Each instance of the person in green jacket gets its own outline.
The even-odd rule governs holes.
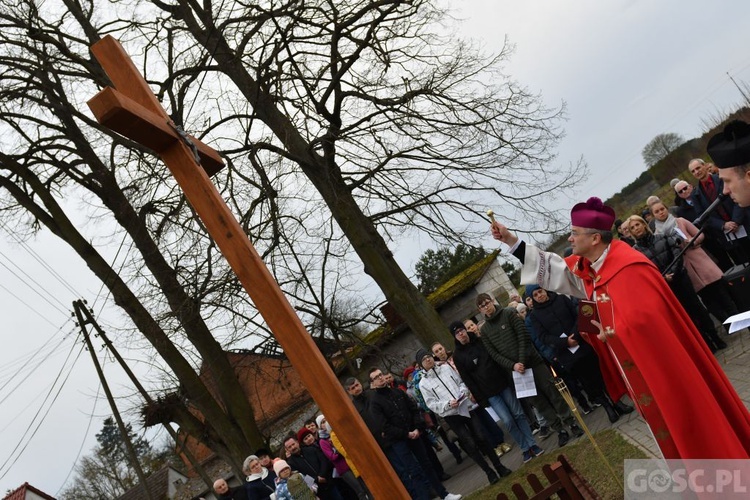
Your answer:
[[[583,435],[583,431],[578,425],[568,406],[554,385],[554,380],[548,368],[532,344],[524,323],[513,308],[500,309],[487,293],[477,295],[476,304],[487,320],[481,327],[481,339],[490,355],[500,366],[509,371],[524,374],[526,370],[531,369],[538,395],[530,397],[530,401],[544,417],[552,429],[558,433],[558,446],[564,446],[570,439],[570,433],[578,437]],[[570,432],[565,427],[569,427]]]

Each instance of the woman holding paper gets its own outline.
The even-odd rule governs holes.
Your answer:
[[[701,247],[705,237],[702,232],[683,255],[684,266],[687,272],[690,282],[710,313],[724,323],[728,317],[738,314],[738,307],[734,302],[729,291],[727,283],[723,279],[723,272]],[[657,202],[650,206],[656,222],[655,234],[668,234],[675,231],[681,239],[689,241],[698,233],[698,228],[688,220],[680,217],[676,218],[670,214],[663,202]]]

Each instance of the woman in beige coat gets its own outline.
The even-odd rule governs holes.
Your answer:
[[[728,317],[738,313],[738,309],[731,296],[727,284],[723,279],[723,274],[721,270],[700,246],[704,238],[704,234],[700,234],[683,256],[684,264],[693,287],[704,303],[709,312],[723,323]],[[687,242],[691,240],[698,232],[698,228],[689,221],[683,218],[676,218],[670,214],[665,204],[660,201],[652,203],[650,208],[655,220],[655,234],[668,234],[675,231]]]

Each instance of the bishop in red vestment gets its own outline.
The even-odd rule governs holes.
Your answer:
[[[750,459],[750,414],[699,333],[657,269],[647,258],[624,243],[612,240],[611,230],[616,214],[596,197],[577,205],[571,211],[572,229],[569,239],[574,253],[566,259],[525,244],[500,223],[492,223],[493,237],[511,246],[511,252],[523,262],[521,282],[538,283],[542,288],[596,301],[602,332],[598,338],[621,373],[631,398],[648,424],[665,458],[704,459]]]

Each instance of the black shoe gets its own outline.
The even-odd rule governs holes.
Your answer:
[[[499,463],[499,464],[495,466],[495,468],[500,477],[505,477],[509,476],[512,472],[511,470],[507,468],[501,463]]]
[[[727,348],[727,346],[726,342],[725,342],[719,338],[715,338],[715,343],[718,349],[723,349]]]
[[[500,480],[498,476],[495,472],[491,470],[487,472],[487,477],[490,485],[496,484]]]
[[[634,407],[631,406],[626,404],[621,401],[618,401],[618,402],[614,404],[614,407],[617,412],[621,415],[623,415],[631,413],[634,411]]]
[[[592,409],[587,402],[583,402],[578,405],[578,407],[584,415],[587,415],[592,412]]]
[[[608,404],[604,404],[605,411],[607,412],[608,418],[611,423],[614,423],[618,421],[620,417],[620,414],[616,411],[615,407],[607,403]]]
[[[563,430],[562,430],[558,432],[558,446],[561,447],[565,446],[569,441],[570,437],[567,431]]]
[[[463,459],[460,453],[456,455],[454,455],[456,461],[458,465],[462,464],[463,460]]]
[[[549,426],[543,426],[539,429],[538,436],[541,439],[545,439],[552,435],[552,432]]]
[[[584,431],[578,425],[574,424],[573,423],[570,427],[571,432],[572,432],[575,437],[581,437],[584,433]]]
[[[442,481],[445,481],[451,478],[452,477],[451,475],[444,472],[440,477],[441,482]]]

